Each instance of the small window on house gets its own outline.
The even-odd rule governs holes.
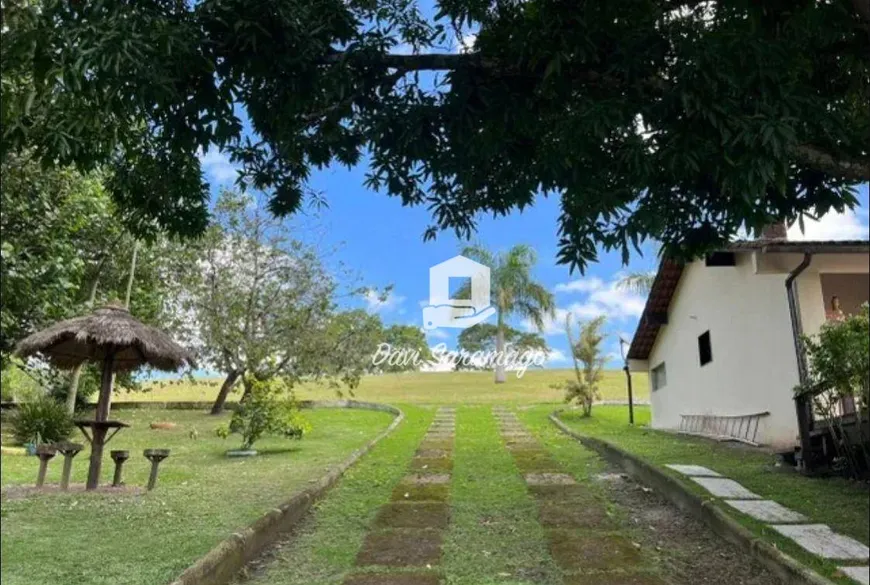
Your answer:
[[[666,367],[664,361],[651,370],[651,378],[652,390],[655,391],[665,386],[667,382],[666,371]]]
[[[712,361],[712,352],[710,336],[710,332],[708,331],[699,336],[698,341],[700,364],[702,367]]]

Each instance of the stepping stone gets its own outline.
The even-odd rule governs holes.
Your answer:
[[[564,570],[593,569],[611,569],[615,567],[624,567],[638,564],[641,560],[641,554],[630,541],[620,536],[592,536],[587,533],[573,531],[551,530],[546,532],[550,551],[557,564]]]
[[[870,547],[852,538],[833,532],[829,526],[822,524],[807,524],[805,525],[772,525],[772,528],[781,534],[793,540],[800,546],[811,553],[828,559],[847,560],[867,560],[870,555]]]
[[[668,464],[664,466],[685,475],[690,476],[715,477],[722,477],[719,473],[702,466],[696,465]]]
[[[420,448],[416,453],[415,457],[426,458],[446,458],[451,456],[451,452],[447,450],[441,449],[424,449]]]
[[[667,585],[667,583],[655,575],[640,573],[624,574],[626,573],[587,573],[565,576],[564,585]]]
[[[350,575],[342,582],[342,585],[438,585],[442,582],[440,577],[436,574],[424,573],[406,573],[365,573]]]
[[[442,473],[449,472],[452,468],[452,460],[447,458],[431,458],[415,457],[411,463],[411,469],[421,473]]]
[[[387,566],[418,566],[435,565],[439,563],[441,555],[442,531],[438,530],[388,530],[368,533],[356,558],[356,566],[380,565]]]
[[[724,478],[690,477],[691,480],[700,485],[713,495],[717,497],[733,499],[762,499],[760,496],[750,491],[734,480]]]
[[[440,474],[418,474],[420,473],[408,475],[403,478],[402,483],[409,484],[447,484],[450,480],[450,475],[442,473]]]
[[[743,513],[763,522],[776,524],[787,523],[799,523],[808,521],[807,517],[783,506],[774,501],[768,500],[724,500],[725,503]]]
[[[545,528],[562,528],[567,529],[590,528],[599,528],[613,524],[603,505],[595,500],[590,499],[586,501],[578,500],[541,500],[539,506],[539,522]]]
[[[398,484],[394,490],[392,496],[392,501],[404,501],[408,502],[425,501],[437,501],[442,502],[447,501],[448,497],[449,487],[447,484]]]
[[[524,476],[527,485],[569,485],[576,484],[576,482],[572,476],[564,473],[529,473]]]
[[[447,528],[449,517],[448,504],[433,502],[398,502],[384,505],[380,509],[374,521],[374,526],[380,528],[415,528],[424,529],[428,528],[439,529]]]
[[[863,585],[870,585],[870,567],[838,567],[838,571],[842,573],[857,582]]]

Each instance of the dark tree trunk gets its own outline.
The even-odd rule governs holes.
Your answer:
[[[229,372],[229,373],[223,383],[210,412],[213,415],[218,415],[223,412],[225,403],[229,393],[241,375],[241,371],[233,370]]]

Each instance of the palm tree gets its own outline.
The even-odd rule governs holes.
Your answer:
[[[517,245],[505,252],[494,253],[479,244],[464,247],[462,255],[490,267],[490,285],[491,304],[497,310],[496,352],[503,352],[505,347],[506,320],[513,315],[527,318],[541,331],[544,327],[545,318],[555,316],[555,300],[553,294],[542,285],[532,279],[531,270],[538,260],[535,251],[527,245]],[[497,361],[495,371],[495,383],[502,383],[506,382],[506,374],[502,359]],[[470,294],[470,284],[458,291],[457,296]]]
[[[650,271],[648,272],[633,272],[626,275],[620,279],[617,285],[620,289],[639,294],[645,295],[649,293],[655,280],[656,272]]]

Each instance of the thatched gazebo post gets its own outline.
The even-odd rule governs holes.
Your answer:
[[[24,357],[38,354],[54,366],[64,369],[72,369],[86,362],[102,362],[101,387],[94,421],[75,421],[91,444],[91,456],[86,489],[92,490],[98,486],[104,445],[126,424],[109,419],[114,373],[122,371],[131,371],[147,365],[166,371],[173,371],[193,362],[190,354],[162,331],[139,322],[122,305],[110,304],[88,315],[60,322],[21,341],[15,351]],[[86,432],[86,428],[91,428],[91,436]],[[110,429],[114,429],[113,433],[107,436]]]

